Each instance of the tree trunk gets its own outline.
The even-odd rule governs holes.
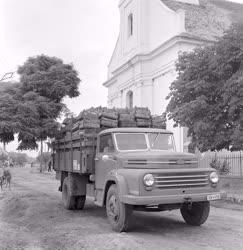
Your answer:
[[[3,148],[5,152],[6,150],[6,144],[7,143],[3,142]]]
[[[42,161],[43,149],[43,142],[41,139],[41,156],[40,167],[40,171],[42,174],[43,170],[43,161],[42,163],[43,159]]]

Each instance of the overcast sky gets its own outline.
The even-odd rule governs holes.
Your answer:
[[[34,56],[42,53],[51,56],[56,56],[64,60],[65,63],[73,63],[78,72],[82,82],[80,86],[81,97],[65,101],[74,113],[78,114],[82,109],[101,105],[106,106],[107,102],[107,90],[101,84],[106,80],[107,72],[107,66],[115,45],[119,30],[119,19],[118,0],[13,0],[0,0],[0,78],[5,72],[16,71],[18,65],[20,65],[30,56]],[[14,150],[16,147],[16,143],[7,146],[7,150]]]
[[[62,59],[67,63],[73,63],[75,67],[78,71],[83,83],[80,86],[81,93],[80,97],[68,102],[69,108],[77,114],[81,109],[97,105],[106,105],[107,101],[107,91],[101,84],[106,80],[107,70],[107,65],[115,45],[119,29],[119,23],[118,0],[11,0],[0,0],[0,77],[6,72],[16,70],[17,66],[22,64],[29,56],[37,55],[43,53],[50,56],[56,56]]]
[[[50,56],[56,56],[64,60],[65,63],[73,63],[78,72],[82,82],[80,86],[81,96],[71,100],[67,100],[68,107],[77,115],[82,109],[101,105],[106,106],[107,102],[107,90],[101,84],[106,80],[107,72],[107,66],[115,45],[119,30],[119,19],[118,0],[0,0],[0,77],[5,73],[11,71],[16,71],[18,65],[21,65],[28,57],[43,54]],[[14,150],[16,147],[16,143],[8,146],[7,150]],[[243,3],[243,0],[235,0],[235,1]]]

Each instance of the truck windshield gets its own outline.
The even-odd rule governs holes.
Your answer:
[[[115,135],[116,145],[118,150],[122,151],[143,150],[160,150],[175,151],[174,139],[172,134],[158,133],[118,133],[116,134]]]
[[[148,148],[146,139],[145,134],[133,133],[121,133],[119,134],[115,134],[116,141],[118,150],[147,150]]]
[[[149,133],[148,136],[150,147],[153,150],[164,150],[175,151],[175,148],[172,134],[156,133]]]

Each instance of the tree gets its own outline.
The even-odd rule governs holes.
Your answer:
[[[42,166],[42,163],[45,167],[46,168],[48,163],[51,159],[51,153],[47,152],[44,152],[41,156],[41,154],[38,155],[36,159],[38,163],[39,162]]]
[[[168,116],[175,121],[175,126],[181,126],[188,127],[188,134],[192,139],[192,147],[197,147],[200,151],[228,149],[233,150],[243,150],[243,26],[232,26],[225,34],[225,35],[212,45],[201,48],[197,48],[192,52],[180,54],[176,67],[178,78],[171,84],[169,96],[166,98],[170,99],[167,109]]]
[[[78,74],[71,64],[64,64],[62,60],[55,57],[50,57],[43,55],[34,57],[30,57],[23,65],[18,68],[18,73],[20,76],[20,82],[15,84],[8,85],[7,83],[2,85],[0,88],[0,141],[5,144],[15,139],[14,138],[14,134],[18,134],[18,139],[19,143],[18,150],[35,149],[38,147],[37,142],[41,141],[41,155],[43,151],[43,141],[48,138],[52,138],[56,135],[59,125],[57,118],[61,116],[62,112],[66,112],[67,108],[63,102],[63,99],[67,96],[71,98],[78,96],[79,92],[78,88],[80,81]]]
[[[63,61],[55,57],[50,57],[43,55],[39,56],[29,58],[24,64],[18,68],[18,74],[20,75],[21,93],[21,97],[19,100],[18,108],[17,112],[19,117],[18,137],[19,143],[18,149],[21,150],[38,148],[37,141],[41,141],[41,156],[43,152],[43,141],[48,138],[52,138],[56,135],[59,125],[59,123],[55,120],[60,117],[61,113],[66,111],[67,109],[62,99],[67,96],[71,98],[79,95],[78,86],[80,82],[77,71],[73,67],[73,65],[63,63]]]
[[[0,150],[0,162],[1,166],[0,167],[4,165],[5,161],[9,160],[8,159],[8,156],[6,152]]]
[[[13,163],[19,166],[23,167],[24,165],[24,164],[28,162],[28,156],[24,153],[15,152],[11,152],[10,151],[9,156]]]
[[[19,106],[18,112],[21,114],[21,127],[18,138],[20,142],[19,149],[33,149],[37,147],[36,141],[41,141],[41,153],[43,148],[43,141],[47,139],[48,137],[53,138],[58,128],[58,124],[56,120],[61,114],[61,112],[65,109],[65,105],[62,100],[67,96],[71,98],[79,96],[78,86],[80,82],[77,71],[69,64],[64,64],[63,61],[55,57],[50,57],[43,55],[39,56],[30,58],[25,62],[23,66],[19,67],[18,72],[20,76],[20,83],[22,84],[23,100],[23,104]]]
[[[78,85],[80,82],[77,71],[69,64],[64,64],[62,60],[55,57],[50,57],[43,55],[38,56],[29,58],[24,64],[24,65],[19,67],[18,72],[20,76],[20,81],[23,85],[23,89],[27,92],[32,91],[39,94],[39,95],[50,99],[58,103],[62,101],[65,96],[69,96],[70,98],[79,96]]]
[[[10,84],[1,85],[0,92],[0,111],[1,109],[0,116],[0,140],[4,145],[4,150],[6,144],[14,140],[14,135],[18,130],[19,120],[17,116],[18,102],[18,97],[20,90],[20,84],[16,83],[8,83]]]

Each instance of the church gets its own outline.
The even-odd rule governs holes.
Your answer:
[[[116,45],[108,66],[108,78],[104,85],[108,90],[108,105],[110,108],[115,107],[132,107],[136,106],[147,107],[150,109],[152,114],[162,114],[166,109],[168,102],[166,99],[170,91],[169,86],[177,77],[175,66],[179,54],[185,51],[190,51],[197,47],[214,42],[218,37],[222,36],[225,30],[232,24],[234,15],[230,8],[239,4],[227,2],[223,0],[120,0],[119,4],[120,16],[120,30]],[[167,129],[173,131],[177,150],[181,152],[188,150],[189,139],[187,136],[187,129],[182,127],[176,128],[173,127],[173,121],[169,120],[167,123]]]

